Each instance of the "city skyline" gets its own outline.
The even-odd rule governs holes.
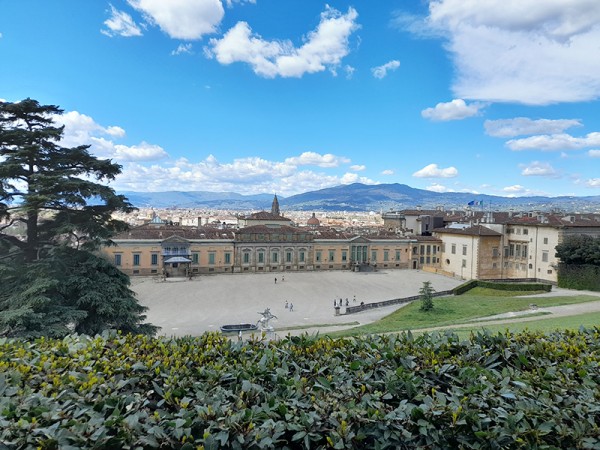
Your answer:
[[[523,0],[519,2],[442,0],[398,4],[394,2],[278,2],[274,0],[141,0],[37,2],[3,2],[0,17],[0,100],[13,102],[28,97],[64,108],[65,146],[92,144],[91,153],[120,163],[124,172],[110,185],[120,191],[228,191],[246,194],[273,193],[287,196],[344,184],[400,183],[437,192],[461,192],[505,196],[591,196],[600,194],[600,53],[600,3],[587,0]]]

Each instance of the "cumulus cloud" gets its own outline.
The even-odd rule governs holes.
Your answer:
[[[600,188],[600,178],[594,178],[586,181],[585,184],[587,187],[596,188]]]
[[[219,25],[224,15],[224,9],[220,0],[128,0],[129,4],[144,15],[145,20],[151,24],[157,26],[171,38],[187,40],[193,40],[200,39],[203,35],[216,32]]]
[[[308,33],[304,40],[304,44],[298,48],[290,41],[269,41],[264,39],[259,35],[253,33],[248,23],[244,22],[239,22],[220,39],[212,38],[205,50],[207,56],[216,58],[219,63],[227,65],[236,62],[248,63],[256,74],[267,78],[282,77],[301,77],[306,73],[314,73],[323,71],[328,69],[334,73],[344,57],[349,53],[349,37],[358,27],[356,21],[358,14],[353,8],[349,8],[347,13],[343,14],[328,5],[326,9],[321,15],[320,22],[316,29]]]
[[[364,165],[351,165],[349,169],[356,172],[365,170],[366,168],[366,166]]]
[[[429,2],[429,15],[425,21],[433,33],[445,36],[457,73],[452,88],[457,97],[478,100],[544,105],[550,103],[587,101],[600,98],[600,58],[590,57],[597,53],[600,35],[600,3],[595,0],[547,0],[542,2],[535,0],[506,1],[502,0],[438,0]]]
[[[513,186],[508,186],[503,188],[502,191],[506,193],[507,195],[511,196],[515,196],[520,194],[522,195],[526,193],[527,192],[526,188],[520,185],[511,185]]]
[[[382,79],[386,77],[389,71],[393,71],[400,67],[400,62],[397,60],[392,60],[382,65],[375,67],[371,69],[372,73],[375,78]]]
[[[421,114],[424,118],[436,121],[441,121],[460,120],[478,115],[480,109],[482,109],[485,105],[481,103],[472,103],[467,105],[465,101],[461,99],[456,99],[445,103],[438,103],[434,108],[427,108],[422,111]]]
[[[429,164],[412,175],[413,177],[422,178],[452,178],[458,176],[458,170],[454,167],[443,168],[439,168],[437,164]]]
[[[174,50],[170,54],[174,56],[182,54],[191,54],[193,53],[192,49],[192,45],[191,43],[188,43],[184,44],[179,44],[179,46]]]
[[[385,176],[393,175],[394,173],[394,171],[389,169],[386,169],[381,172],[382,175],[387,175]]]
[[[130,15],[122,11],[117,10],[114,6],[110,5],[111,10],[110,11],[111,17],[104,22],[106,29],[101,29],[101,33],[102,33],[110,37],[119,36],[125,37],[140,36],[142,35],[141,27],[136,24]]]
[[[519,165],[522,169],[521,175],[526,176],[535,176],[554,177],[558,176],[556,170],[547,162],[534,161],[527,165],[523,164]]]
[[[307,169],[299,170],[295,162],[302,160],[301,156],[287,159],[283,161],[270,161],[262,158],[252,157],[235,159],[231,162],[220,162],[214,155],[210,155],[200,162],[192,162],[184,158],[173,161],[168,160],[159,164],[146,165],[134,162],[124,165],[123,173],[117,178],[115,185],[122,190],[145,191],[164,191],[167,185],[169,190],[195,190],[253,192],[277,192],[283,195],[290,195],[317,189],[357,182],[368,184],[376,184],[376,182],[366,177],[360,177],[355,173],[346,173],[340,176]]]
[[[113,159],[121,161],[149,161],[161,159],[168,157],[167,152],[159,146],[143,142],[138,145],[128,146],[116,143],[112,140],[125,137],[125,130],[117,126],[104,127],[95,122],[93,118],[75,111],[71,111],[54,117],[54,121],[59,125],[64,125],[64,133],[60,144],[66,147],[73,147],[83,145],[90,145],[90,152],[99,157]]]
[[[424,188],[429,191],[441,193],[450,192],[454,192],[453,190],[447,187],[437,183],[434,183],[431,185]]]
[[[575,137],[565,133],[549,135],[543,135],[531,136],[526,138],[509,140],[506,144],[513,151],[533,150],[550,151],[576,150],[600,145],[600,132],[592,132],[583,137]]]
[[[600,158],[600,150],[597,149],[593,149],[588,151],[588,156],[594,158]]]
[[[313,165],[324,168],[338,167],[340,164],[349,163],[350,159],[343,157],[339,157],[332,154],[326,154],[322,155],[315,152],[303,152],[300,156],[287,158],[284,163],[295,166]]]
[[[521,117],[510,119],[488,120],[484,122],[485,133],[490,136],[508,138],[523,135],[550,134],[559,134],[572,127],[579,127],[583,125],[579,119],[563,119],[555,120],[543,119],[533,120],[529,118]]]

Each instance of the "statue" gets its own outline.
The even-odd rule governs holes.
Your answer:
[[[269,325],[269,321],[272,319],[277,319],[277,316],[276,316],[271,313],[270,308],[267,307],[263,312],[257,312],[263,316],[258,320],[257,325],[260,326],[261,330],[267,330],[272,331],[273,327]]]

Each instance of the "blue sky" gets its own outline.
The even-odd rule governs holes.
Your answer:
[[[58,104],[66,113],[58,120],[66,125],[64,145],[91,144],[93,154],[119,162],[124,171],[112,185],[119,191],[205,190],[288,195],[349,183],[401,183],[424,189],[510,196],[537,195],[600,195],[600,2],[594,0],[471,0],[374,1],[198,0],[47,0],[0,0],[0,99],[14,102],[30,96],[44,104]]]

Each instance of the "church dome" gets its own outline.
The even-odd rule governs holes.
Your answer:
[[[308,219],[307,224],[307,225],[312,226],[318,226],[320,225],[320,221],[315,217],[315,213],[312,213],[312,217]]]

